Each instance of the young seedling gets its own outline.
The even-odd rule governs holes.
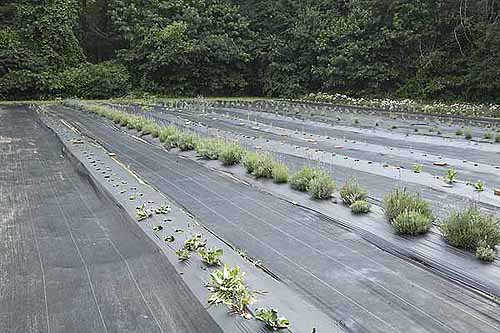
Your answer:
[[[171,210],[170,206],[166,205],[168,204],[163,203],[163,204],[156,208],[155,211],[156,214],[166,214],[170,212]]]
[[[420,164],[415,164],[414,168],[414,172],[417,173],[421,173],[423,170],[423,166]]]
[[[209,249],[201,248],[198,252],[201,258],[202,262],[203,262],[209,266],[216,266],[220,265],[221,261],[221,258],[223,254],[223,250],[222,249],[214,248]]]
[[[141,221],[146,219],[152,216],[152,213],[146,209],[145,204],[140,205],[142,206],[136,207],[136,217],[138,221]]]
[[[455,183],[456,182],[457,172],[455,169],[452,168],[447,170],[447,173],[444,179],[446,183],[450,184],[451,185]]]
[[[178,257],[179,260],[181,261],[185,261],[191,258],[191,252],[184,248],[182,249],[180,249],[175,252]]]
[[[484,183],[480,180],[478,180],[474,185],[474,187],[475,191],[479,192],[483,192],[485,189]]]
[[[267,327],[273,330],[285,329],[289,327],[290,323],[288,319],[284,317],[278,317],[278,311],[274,309],[261,308],[257,310],[255,318],[265,323]]]
[[[240,267],[231,268],[225,264],[222,269],[216,270],[210,274],[210,280],[207,286],[210,293],[208,301],[209,304],[223,304],[230,308],[231,311],[241,314],[245,312],[247,306],[251,304],[255,301],[253,294],[244,283],[244,272],[241,272]]]

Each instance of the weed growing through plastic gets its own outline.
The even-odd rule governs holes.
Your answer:
[[[146,219],[152,216],[152,213],[146,209],[145,204],[141,204],[143,205],[136,207],[136,217],[138,221],[141,221]]]
[[[216,270],[210,274],[210,280],[207,286],[210,293],[208,301],[209,304],[223,304],[230,308],[231,311],[241,314],[245,312],[247,306],[254,302],[253,294],[244,283],[244,272],[241,272],[239,267],[232,268],[225,264],[221,269]]]
[[[256,154],[257,156],[254,162],[252,174],[253,175],[257,178],[272,178],[272,174],[274,165],[275,163],[271,156],[267,154]]]
[[[335,189],[335,184],[329,175],[325,173],[321,173],[312,179],[309,184],[307,189],[309,193],[313,199],[323,200],[331,198],[332,194]]]
[[[484,139],[490,140],[493,139],[493,133],[489,132],[486,132],[484,135]]]
[[[409,210],[405,210],[395,218],[393,222],[393,226],[396,232],[401,234],[414,235],[426,233],[431,227],[433,222],[431,218],[417,211]]]
[[[464,132],[464,136],[467,140],[471,140],[473,136],[472,131],[472,129],[468,128],[467,129],[466,128]]]
[[[478,181],[474,184],[474,190],[478,192],[483,192],[485,189],[484,183],[480,180]]]
[[[414,168],[414,172],[417,173],[421,173],[423,170],[423,166],[420,164],[415,164]]]
[[[461,129],[457,129],[455,133],[457,136],[462,136],[464,133],[465,132]]]
[[[494,138],[495,143],[500,143],[500,133],[499,133],[495,135],[495,140]]]
[[[191,252],[197,251],[197,250],[206,246],[207,240],[203,240],[201,234],[196,234],[190,238],[185,241],[184,246],[183,248]]]
[[[205,139],[200,141],[196,148],[197,156],[210,160],[218,160],[225,144],[223,140],[217,139]]]
[[[319,170],[311,168],[312,167],[304,167],[290,177],[290,184],[291,188],[300,191],[306,192],[308,189],[309,184],[313,178],[317,177],[318,173]]]
[[[261,321],[269,328],[273,330],[285,329],[289,327],[290,323],[288,319],[284,317],[278,317],[278,311],[274,309],[261,308],[257,310],[255,318]]]

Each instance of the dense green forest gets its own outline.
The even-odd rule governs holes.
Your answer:
[[[218,95],[297,96],[311,92],[337,92],[359,95],[478,101],[494,101],[500,99],[500,0],[189,0],[7,0],[0,3],[0,99],[13,99],[68,97],[99,98],[132,94],[136,95],[149,94],[179,96]]]

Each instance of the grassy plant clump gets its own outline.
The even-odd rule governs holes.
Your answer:
[[[416,164],[414,167],[414,172],[417,173],[421,173],[423,170],[423,166],[420,164]]]
[[[488,139],[487,140],[493,139],[493,133],[491,132],[486,132],[484,135],[484,139]]]
[[[259,156],[260,155],[254,152],[247,152],[242,159],[242,163],[245,168],[246,168],[247,172],[251,174],[255,169],[258,162]]]
[[[429,217],[417,211],[410,210],[406,210],[401,213],[394,219],[392,223],[394,228],[396,232],[400,234],[413,235],[421,234],[425,233],[429,231],[432,225],[433,220]]]
[[[272,174],[274,165],[275,163],[271,156],[267,154],[257,154],[257,157],[252,173],[256,178],[272,178]]]
[[[485,241],[481,241],[478,246],[475,252],[476,257],[481,260],[490,262],[495,260],[496,258],[496,253],[495,249],[492,248],[487,245]]]
[[[288,319],[284,317],[278,317],[278,311],[274,309],[269,309],[261,308],[257,310],[256,315],[256,319],[262,321],[269,328],[273,330],[285,329],[289,327],[290,323]]]
[[[173,126],[170,126],[162,128],[159,134],[159,138],[161,142],[168,145],[172,140],[172,138],[176,137],[178,134],[178,129]]]
[[[402,213],[406,211],[412,211],[417,212],[427,217],[432,221],[434,220],[431,208],[427,202],[420,198],[418,194],[412,194],[408,193],[405,189],[395,188],[391,193],[384,197],[383,202],[383,206],[386,216],[391,222]]]
[[[360,186],[355,180],[350,179],[345,182],[341,188],[339,193],[342,200],[345,205],[350,206],[357,201],[365,200],[367,196],[367,191]]]
[[[495,140],[494,138],[495,143],[500,143],[500,133],[495,135]]]
[[[209,266],[216,266],[220,265],[221,261],[221,258],[223,254],[223,250],[222,249],[214,248],[209,249],[201,248],[198,252],[201,258],[202,262]]]
[[[216,270],[210,274],[210,280],[207,286],[210,293],[208,301],[209,304],[223,304],[230,308],[231,311],[238,313],[245,313],[246,307],[254,302],[253,294],[244,283],[244,274],[239,267],[231,268],[227,265],[225,265],[220,269]]]
[[[225,144],[222,140],[218,139],[207,139],[205,140],[200,140],[199,144],[197,145],[196,150],[198,156],[209,160],[215,160],[219,159],[219,156]]]
[[[240,145],[232,143],[226,143],[222,148],[219,157],[223,165],[228,166],[238,164],[242,159],[244,154],[244,150]]]
[[[455,133],[457,136],[462,136],[464,133],[465,132],[461,129],[457,129]]]
[[[285,164],[281,163],[276,163],[273,165],[272,172],[272,177],[275,183],[286,183],[288,180],[289,174],[289,170],[287,166]]]
[[[190,133],[180,133],[179,135],[175,136],[175,141],[171,143],[182,151],[187,151],[194,150],[196,147],[199,141],[200,140],[198,135]]]
[[[371,208],[371,204],[363,200],[357,200],[350,205],[350,210],[351,208],[352,213],[357,214],[366,214],[370,212]]]
[[[332,194],[335,189],[335,183],[328,174],[322,173],[313,178],[309,183],[307,189],[312,198],[320,200],[329,199],[332,195]]]
[[[476,207],[472,207],[465,210],[452,212],[451,214],[444,222],[441,226],[441,230],[444,236],[450,245],[467,250],[476,250],[479,246],[494,249],[496,245],[500,244],[500,221],[491,215],[484,215]]]
[[[308,167],[304,167],[290,177],[290,185],[292,189],[305,192],[308,191],[309,184],[313,178],[317,177],[322,171]]]

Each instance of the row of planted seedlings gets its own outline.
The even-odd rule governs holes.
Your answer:
[[[240,266],[232,267],[223,263],[223,250],[216,247],[208,248],[207,239],[204,239],[202,234],[195,234],[185,240],[182,248],[176,250],[176,254],[180,262],[185,262],[191,259],[193,254],[197,254],[204,265],[211,268],[216,268],[210,274],[209,281],[206,286],[209,291],[208,304],[213,305],[223,304],[228,307],[231,313],[236,313],[241,315],[248,319],[251,318],[248,307],[255,302],[257,292],[251,291],[245,283],[244,279],[245,273],[241,271]],[[271,308],[257,308],[255,318],[263,323],[272,330],[276,330],[289,328],[290,323],[287,318],[279,315],[278,310]],[[136,208],[136,217],[137,221],[143,221],[153,216],[153,214],[167,214],[172,210],[167,204],[163,204],[154,209],[148,209],[144,204]],[[160,224],[153,227],[153,230],[161,240],[160,234],[164,227]],[[175,236],[169,235],[163,238],[165,242],[171,243],[175,241]]]
[[[144,135],[150,134],[154,137],[158,137],[167,148],[178,148],[182,151],[191,150],[196,150],[198,156],[204,158],[212,160],[219,160],[226,166],[241,164],[245,167],[248,173],[258,178],[266,178],[273,179],[275,183],[289,183],[292,189],[309,193],[312,199],[319,200],[331,199],[336,188],[335,184],[327,172],[321,169],[307,166],[290,175],[289,169],[285,164],[277,162],[268,154],[249,151],[238,144],[215,138],[203,138],[193,133],[183,132],[174,126],[162,127],[152,121],[140,116],[135,116],[116,111],[111,111],[98,105],[86,106],[80,102],[73,101],[68,104],[100,115],[112,120],[117,124],[138,130]],[[484,215],[475,205],[460,211],[453,211],[438,227],[446,241],[452,246],[474,252],[479,259],[492,262],[496,257],[496,245],[500,244],[500,220],[491,215]],[[405,189],[395,188],[392,192],[383,198],[383,208],[385,215],[392,225],[397,234],[414,236],[424,234],[430,231],[436,220],[428,202],[422,199],[418,194],[409,192]],[[349,207],[354,214],[365,214],[370,212],[371,205],[367,202],[368,192],[353,179],[348,179],[339,190],[339,194],[344,204]]]

